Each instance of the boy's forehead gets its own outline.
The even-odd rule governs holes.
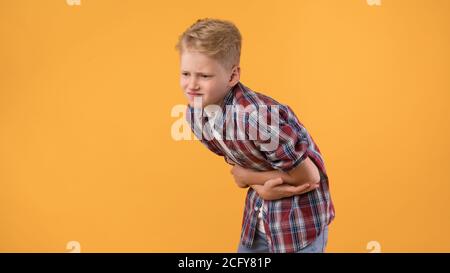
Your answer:
[[[195,72],[200,72],[216,70],[219,68],[219,63],[215,60],[211,58],[204,54],[197,52],[185,52],[181,54],[181,69],[183,70]]]

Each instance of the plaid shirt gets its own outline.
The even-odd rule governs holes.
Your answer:
[[[186,117],[195,135],[208,149],[217,154],[224,157],[227,162],[233,161],[240,166],[260,171],[279,170],[286,172],[296,167],[308,156],[320,170],[320,187],[308,193],[272,201],[262,200],[253,188],[248,189],[242,223],[241,242],[244,246],[251,247],[253,242],[258,222],[258,213],[261,208],[267,239],[271,252],[296,252],[310,244],[334,218],[335,214],[333,205],[330,195],[328,179],[320,151],[312,138],[290,108],[262,94],[253,91],[239,82],[226,94],[222,107],[222,119],[217,119],[212,123],[223,130],[219,135],[223,137],[221,142],[210,136],[203,126],[208,122],[208,118],[201,117],[200,122],[195,122],[198,111],[188,105]],[[253,139],[226,138],[231,130],[235,135],[238,127],[229,129],[225,123],[227,106],[240,106],[244,108],[250,105],[258,109],[262,106],[278,108],[279,116],[279,129],[273,132],[279,137],[279,143],[273,150],[261,149],[264,142],[261,137]],[[257,126],[258,120],[251,119],[251,115],[240,116],[235,114],[231,117],[244,124],[246,130]],[[266,123],[271,124],[271,119],[268,115]]]

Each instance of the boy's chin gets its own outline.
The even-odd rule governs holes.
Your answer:
[[[202,100],[200,101],[188,100],[188,104],[191,105],[189,106],[195,109],[203,109],[209,105],[213,105],[213,103],[206,101]]]
[[[219,102],[214,103],[207,100],[201,100],[201,102],[189,99],[188,98],[188,103],[191,108],[198,109],[203,109],[208,106],[212,106],[221,107],[221,103]]]

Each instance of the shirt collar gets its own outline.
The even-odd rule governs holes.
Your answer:
[[[227,105],[228,105],[232,104],[234,96],[234,91],[235,87],[240,83],[237,83],[237,84],[230,88],[230,89],[226,95],[225,96],[222,103],[222,108],[223,108]]]

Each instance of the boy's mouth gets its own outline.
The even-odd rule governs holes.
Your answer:
[[[193,96],[201,96],[204,94],[193,92],[187,92],[188,95]]]

